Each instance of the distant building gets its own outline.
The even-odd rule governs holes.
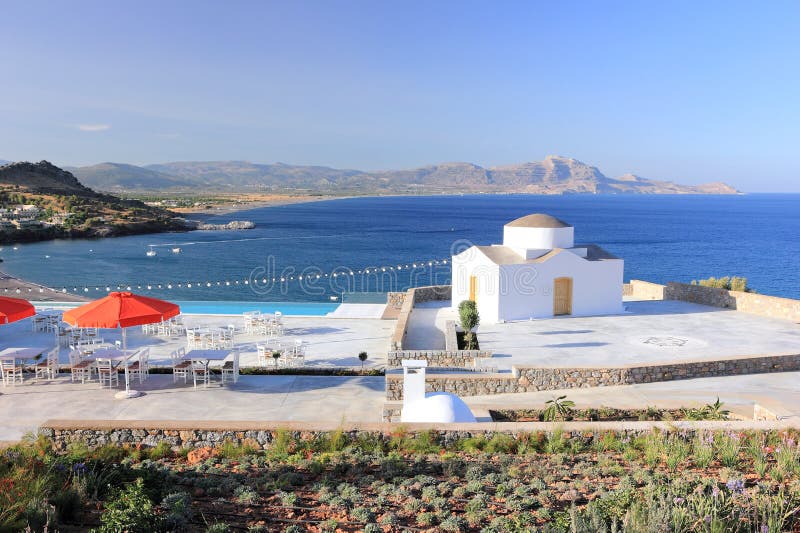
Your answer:
[[[623,261],[595,245],[574,245],[574,227],[546,214],[532,214],[505,224],[502,245],[474,246],[452,257],[452,304],[455,309],[462,300],[475,300],[483,323],[491,323],[549,317],[560,315],[599,315],[620,313],[622,309]]]

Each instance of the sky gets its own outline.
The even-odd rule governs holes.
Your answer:
[[[555,2],[295,1],[46,2],[0,0],[0,160],[47,160],[63,165],[87,165],[106,161],[140,164],[187,160],[240,160],[325,165],[366,170],[407,168],[449,161],[466,161],[485,166],[540,160],[549,154],[575,157],[614,177],[626,173],[690,184],[721,180],[749,192],[800,192],[800,1]]]

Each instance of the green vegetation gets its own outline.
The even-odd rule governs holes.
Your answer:
[[[544,420],[550,422],[558,420],[571,420],[575,405],[573,401],[567,400],[566,394],[552,399],[545,402],[546,407],[542,413]]]
[[[0,531],[160,531],[398,531],[417,528],[486,533],[514,531],[581,532],[701,531],[764,532],[796,531],[800,526],[800,435],[796,430],[759,432],[701,431],[584,434],[563,432],[480,435],[462,439],[445,439],[436,430],[412,434],[401,427],[392,435],[346,433],[340,430],[321,435],[275,431],[267,449],[228,440],[206,455],[194,457],[179,449],[107,446],[91,450],[79,442],[56,454],[46,438],[30,439],[0,452]]]
[[[477,303],[471,300],[465,300],[460,302],[458,308],[460,324],[461,327],[464,331],[464,336],[467,350],[475,349],[475,342],[473,330],[479,325],[480,319],[476,304]]]
[[[728,420],[730,416],[730,411],[723,408],[723,404],[717,397],[716,401],[699,408],[660,409],[655,407],[648,407],[641,409],[622,409],[602,406],[598,408],[575,409],[573,401],[567,400],[565,395],[545,402],[544,409],[517,409],[495,410],[489,411],[494,421],[528,422],[543,421],[635,421],[710,420]]]
[[[364,364],[365,362],[368,358],[368,353],[364,351],[360,352],[359,351],[358,357],[361,363],[361,372],[363,375],[364,369]]]
[[[706,279],[694,280],[690,284],[695,285],[744,292],[754,292],[747,285],[747,278],[735,276],[731,277],[725,276],[727,277],[717,278],[711,277]]]

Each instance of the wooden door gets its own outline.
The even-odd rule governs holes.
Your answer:
[[[572,313],[572,288],[573,282],[572,278],[566,277],[563,277],[554,279],[554,286],[553,315],[568,315]]]
[[[475,275],[469,277],[469,300],[476,302],[477,292],[477,279]]]

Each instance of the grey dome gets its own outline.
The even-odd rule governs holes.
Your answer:
[[[512,221],[504,225],[507,227],[543,228],[562,228],[571,227],[571,225],[559,219],[547,214],[531,214]]]

